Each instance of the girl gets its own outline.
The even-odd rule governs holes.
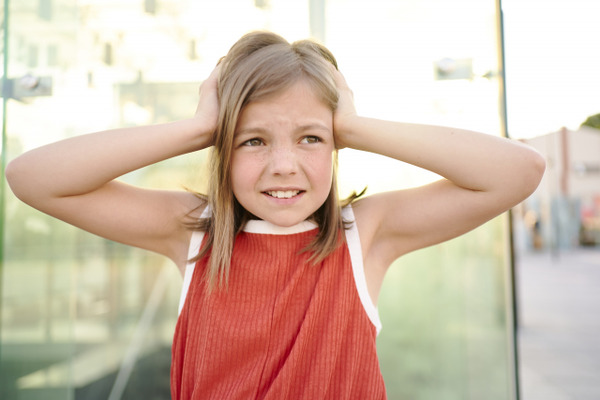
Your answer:
[[[174,339],[171,380],[173,399],[385,399],[385,389],[377,361],[375,339],[380,324],[375,306],[384,275],[392,262],[406,253],[459,236],[519,203],[533,192],[543,175],[544,162],[538,153],[516,142],[466,130],[376,120],[357,115],[350,90],[329,50],[308,40],[290,44],[273,33],[257,32],[241,37],[202,85],[195,117],[169,124],[113,130],[73,138],[28,152],[10,163],[5,174],[15,194],[33,207],[105,238],[154,251],[171,258],[185,276],[181,308]],[[422,187],[338,201],[336,179],[336,150],[346,147],[381,154],[433,171],[445,179]],[[208,194],[204,196],[186,192],[149,190],[125,185],[115,178],[152,163],[214,145]]]

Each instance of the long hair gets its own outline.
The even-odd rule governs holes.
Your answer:
[[[339,97],[331,69],[331,64],[337,69],[337,63],[332,53],[322,45],[308,39],[290,43],[278,35],[268,32],[252,32],[242,37],[220,61],[221,65],[218,87],[220,110],[209,167],[209,183],[207,196],[203,196],[211,210],[210,216],[193,224],[191,228],[206,231],[206,240],[195,260],[209,255],[206,278],[211,288],[218,282],[222,284],[227,282],[234,240],[251,216],[236,200],[232,190],[231,167],[234,134],[239,117],[244,107],[250,103],[282,92],[300,80],[308,83],[319,99],[334,112],[337,107]],[[332,185],[325,203],[310,217],[319,227],[318,234],[305,250],[311,252],[310,260],[317,263],[334,251],[343,239],[341,233],[345,227],[340,208],[359,196],[353,195],[340,204],[337,188],[337,152],[335,150]]]

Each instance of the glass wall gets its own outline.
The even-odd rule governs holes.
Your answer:
[[[403,2],[342,0],[224,0],[205,2],[189,0],[20,0],[4,3],[6,68],[3,159],[7,161],[30,148],[71,136],[115,127],[162,122],[188,117],[194,112],[198,85],[237,38],[251,29],[271,29],[292,40],[314,35],[331,48],[354,91],[359,111],[375,117],[467,127],[499,135],[501,131],[496,2],[492,0],[408,0]],[[169,399],[170,344],[175,324],[181,278],[167,259],[95,237],[46,216],[20,203],[9,191],[4,191],[1,223],[4,234],[1,257],[0,399]],[[460,239],[406,256],[389,270],[379,303],[384,329],[379,338],[380,359],[390,399],[513,399],[515,383],[506,220],[503,216]],[[368,185],[370,192],[422,184],[436,177],[400,163],[344,149],[339,157],[342,191],[359,190]],[[202,152],[168,161],[124,177],[130,183],[153,187],[202,189],[202,166],[207,155]]]

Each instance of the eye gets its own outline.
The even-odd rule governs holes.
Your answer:
[[[264,143],[263,142],[261,139],[257,138],[252,138],[254,139],[250,139],[242,143],[243,146],[260,146]]]
[[[317,143],[321,142],[321,139],[319,137],[315,136],[306,136],[299,142],[305,144],[310,144]]]

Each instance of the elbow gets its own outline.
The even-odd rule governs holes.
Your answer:
[[[27,192],[28,194],[27,186],[28,188],[27,182],[26,173],[23,166],[21,165],[22,163],[19,157],[7,164],[4,172],[6,181],[9,187],[15,196],[22,201],[27,202]]]
[[[546,168],[546,161],[544,157],[538,152],[534,151],[535,154],[534,167],[537,172],[537,175],[538,179],[536,184],[536,188],[539,183],[545,172]]]
[[[19,198],[18,189],[18,184],[19,178],[18,165],[15,159],[7,164],[4,172],[6,181],[8,185],[14,194]]]
[[[542,155],[536,150],[532,148],[527,148],[527,153],[523,158],[524,165],[522,170],[523,174],[521,182],[523,183],[524,199],[530,196],[538,187],[542,179],[546,169],[546,161]]]

